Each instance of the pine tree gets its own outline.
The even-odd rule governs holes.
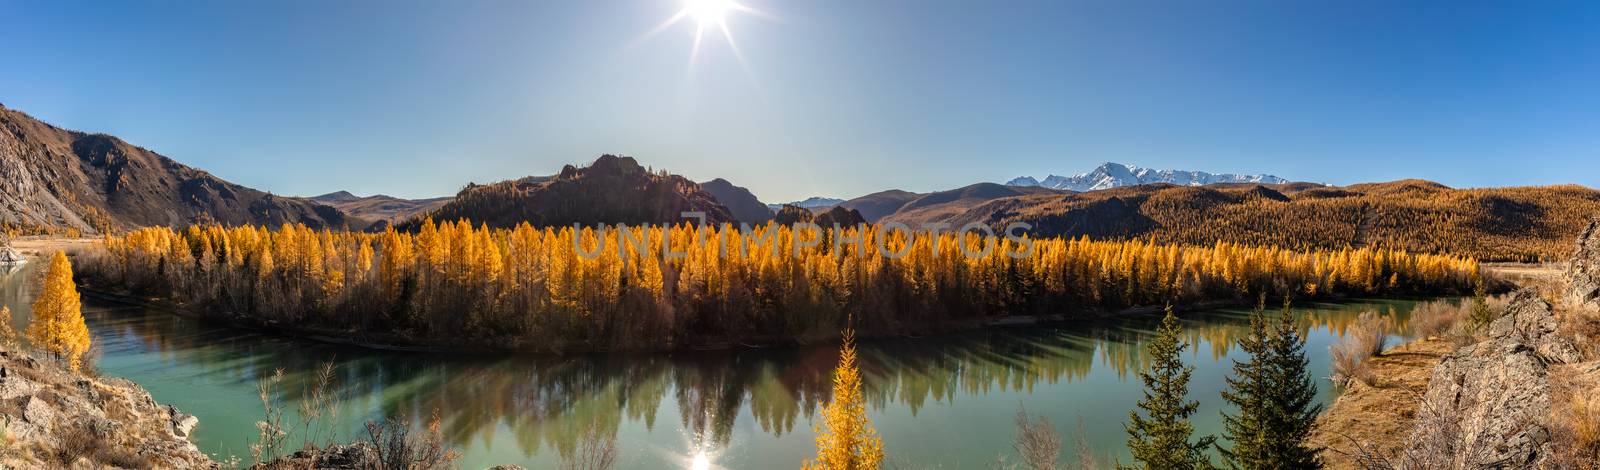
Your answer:
[[[1292,312],[1287,299],[1276,327],[1268,328],[1263,305],[1252,315],[1250,335],[1239,343],[1251,359],[1234,364],[1235,377],[1228,378],[1229,390],[1222,392],[1223,398],[1239,408],[1238,416],[1224,415],[1224,436],[1235,442],[1232,449],[1219,449],[1230,468],[1251,470],[1314,469],[1323,467],[1317,449],[1305,445],[1305,441],[1322,407],[1315,402],[1316,388],[1308,370],[1309,362],[1304,352],[1304,342],[1294,327]]]
[[[1218,445],[1218,450],[1227,466],[1233,469],[1248,469],[1269,468],[1265,463],[1267,441],[1274,437],[1268,435],[1271,417],[1265,415],[1269,410],[1268,400],[1271,377],[1271,340],[1265,318],[1265,296],[1263,293],[1256,309],[1251,315],[1249,334],[1238,341],[1241,350],[1249,359],[1234,362],[1233,375],[1225,380],[1229,388],[1221,392],[1223,398],[1238,409],[1238,414],[1233,416],[1223,413],[1223,437],[1233,442],[1234,446],[1231,450]]]
[[[817,437],[818,453],[815,461],[808,460],[801,465],[803,469],[852,470],[870,470],[880,468],[884,457],[881,438],[872,427],[866,415],[860,372],[856,365],[856,350],[853,343],[854,333],[852,329],[846,329],[843,334],[839,363],[835,371],[833,399],[822,411],[822,420],[828,431],[823,433],[819,424]]]
[[[77,370],[83,355],[90,347],[91,339],[81,313],[80,299],[74,282],[71,263],[63,252],[58,251],[54,255],[47,273],[42,291],[33,305],[33,316],[27,332],[29,339],[35,346],[51,353],[59,359],[66,359],[71,370]]]
[[[1286,298],[1275,332],[1268,341],[1268,354],[1271,359],[1267,404],[1272,422],[1267,434],[1266,451],[1273,465],[1263,468],[1286,469],[1320,469],[1323,464],[1319,456],[1320,449],[1307,446],[1306,440],[1323,408],[1316,400],[1317,389],[1309,370],[1309,361],[1305,352],[1305,341],[1295,328],[1290,303]]]
[[[1144,396],[1136,405],[1146,413],[1141,417],[1138,410],[1130,411],[1125,428],[1129,435],[1128,446],[1135,460],[1142,465],[1133,468],[1153,470],[1181,470],[1208,469],[1212,467],[1205,451],[1213,445],[1215,438],[1207,435],[1191,443],[1190,438],[1194,430],[1189,418],[1197,411],[1198,402],[1185,400],[1193,368],[1182,363],[1181,354],[1186,346],[1181,339],[1181,328],[1170,305],[1155,337],[1146,349],[1152,363],[1150,370],[1139,373],[1145,387]]]

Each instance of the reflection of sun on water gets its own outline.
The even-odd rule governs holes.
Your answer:
[[[710,460],[706,453],[702,452],[696,453],[693,457],[689,468],[692,470],[710,470],[711,466]]]

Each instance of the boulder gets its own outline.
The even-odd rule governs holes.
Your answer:
[[[1415,469],[1537,468],[1550,453],[1551,436],[1545,421],[1551,410],[1550,383],[1548,369],[1552,364],[1576,363],[1580,359],[1574,345],[1555,335],[1557,324],[1552,307],[1531,290],[1525,289],[1514,293],[1506,311],[1490,325],[1487,340],[1464,347],[1445,357],[1434,370],[1420,405],[1417,422],[1409,437],[1402,468]]]
[[[1574,363],[1581,361],[1580,353],[1571,342],[1559,337],[1556,332],[1560,325],[1549,303],[1544,300],[1533,289],[1522,289],[1512,294],[1506,313],[1490,323],[1488,334],[1491,340],[1509,344],[1520,344],[1532,349],[1534,353],[1548,364],[1553,363],[1557,364]]]
[[[56,415],[55,411],[53,407],[37,396],[29,396],[26,400],[23,406],[23,417],[30,423],[37,424],[43,426],[48,426]]]
[[[175,406],[167,405],[166,407],[171,417],[171,425],[173,434],[178,437],[187,437],[198,424],[198,418],[192,415],[179,411]]]
[[[0,379],[0,399],[9,400],[31,395],[37,392],[39,387],[36,383],[14,375],[8,375]]]

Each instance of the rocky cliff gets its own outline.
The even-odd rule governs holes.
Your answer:
[[[127,380],[94,378],[67,371],[47,361],[34,358],[13,348],[0,348],[0,417],[4,417],[5,449],[0,455],[0,468],[83,468],[104,469],[127,468],[218,468],[216,464],[186,438],[198,423],[197,419],[172,407],[158,404],[143,388]]]
[[[1592,220],[1582,233],[1563,279],[1565,281],[1567,301],[1577,308],[1600,309],[1600,220]]]
[[[1402,462],[1402,469],[1543,468],[1545,458],[1551,454],[1551,432],[1548,420],[1552,404],[1550,366],[1581,361],[1579,354],[1570,342],[1556,334],[1559,324],[1551,305],[1529,288],[1515,293],[1505,313],[1489,325],[1487,340],[1465,347],[1448,356],[1434,369]]]

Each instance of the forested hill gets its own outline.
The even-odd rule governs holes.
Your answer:
[[[548,178],[526,178],[483,185],[469,185],[451,201],[436,210],[416,217],[401,225],[402,229],[415,228],[425,216],[438,221],[466,220],[506,229],[524,221],[537,226],[556,226],[612,224],[677,223],[687,221],[680,214],[686,211],[705,212],[708,223],[716,224],[736,222],[729,210],[694,182],[680,176],[647,170],[631,157],[604,155],[583,169],[568,165],[556,176]]]
[[[363,228],[366,222],[348,218],[339,210],[297,198],[277,196],[232,183],[109,135],[74,131],[58,128],[21,112],[0,106],[0,228],[31,232],[60,232],[71,228],[85,233],[156,225],[183,226],[204,221],[230,225],[300,223],[314,227]]]
[[[1156,184],[1078,193],[1037,194],[995,199],[952,214],[925,220],[896,213],[887,219],[905,222],[947,222],[957,226],[974,221],[1002,227],[1013,221],[1034,224],[1034,237],[1148,238],[1158,242],[1206,245],[1221,241],[1299,248],[1385,247],[1425,253],[1447,253],[1472,256],[1485,261],[1532,261],[1565,259],[1571,252],[1571,241],[1600,210],[1600,191],[1576,185],[1479,189],[1455,189],[1421,179],[1335,187],[1306,183],[1267,185],[1236,184],[1195,187]]]

